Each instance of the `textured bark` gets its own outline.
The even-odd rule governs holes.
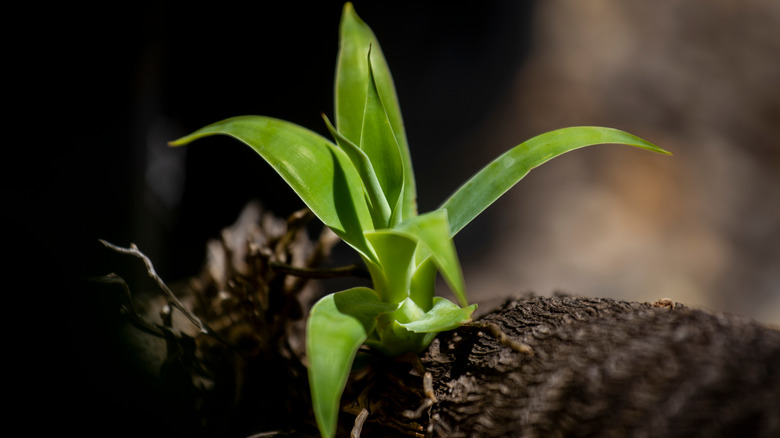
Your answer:
[[[412,421],[407,436],[460,437],[780,437],[780,332],[749,321],[726,315],[717,315],[695,310],[665,300],[652,304],[572,297],[527,297],[515,299],[480,320],[481,326],[466,327],[438,336],[422,359],[424,366],[432,373],[437,401],[417,422]],[[409,406],[409,401],[391,395],[384,407],[395,418]],[[489,325],[496,325],[510,340],[502,343]],[[511,341],[524,343],[532,352],[512,349]],[[389,429],[379,429],[375,436],[390,436]]]
[[[366,352],[366,366],[352,377],[344,394],[338,436],[349,436],[357,421],[363,437],[780,437],[780,331],[737,317],[700,311],[666,300],[651,304],[564,296],[548,297],[524,296],[512,300],[469,325],[440,335],[423,355],[390,359]],[[142,398],[166,423],[149,430],[166,431],[165,436],[316,436],[308,391],[301,324],[315,291],[272,266],[279,261],[310,269],[328,252],[332,241],[309,242],[294,216],[285,223],[264,216],[255,208],[211,245],[211,256],[203,273],[178,290],[178,294],[210,328],[211,334],[193,333],[191,323],[178,324],[169,314],[161,324],[142,321],[159,310],[135,313],[126,285],[113,281],[105,284],[96,296],[107,296],[106,287],[115,289],[129,342],[153,358],[146,363],[161,389]],[[424,373],[430,373],[433,392],[425,395]]]
[[[438,402],[432,410],[432,436],[553,437],[561,436],[648,437],[780,436],[780,332],[727,315],[714,315],[665,302],[650,305],[611,300],[567,297],[537,298],[514,300],[482,320],[498,325],[507,335],[530,346],[534,354],[518,353],[489,337],[467,328],[440,338],[430,349],[423,362],[434,373]]]

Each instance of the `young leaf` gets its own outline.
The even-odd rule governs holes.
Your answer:
[[[424,314],[422,317],[407,323],[399,323],[406,329],[415,333],[436,333],[451,330],[471,321],[471,315],[477,308],[476,304],[463,308],[441,297],[433,297],[434,304],[432,309]]]
[[[365,344],[375,350],[380,352],[386,356],[393,357],[410,352],[419,353],[429,346],[437,334],[433,332],[429,333],[415,333],[405,328],[396,320],[391,316],[386,314],[380,316],[377,328],[377,337],[368,339]]]
[[[321,136],[307,129],[286,121],[260,116],[241,116],[227,119],[205,127],[189,135],[168,144],[172,146],[181,146],[203,137],[214,135],[229,135],[250,146],[270,164],[291,187],[318,218],[345,241],[370,260],[375,260],[373,253],[364,236],[364,231],[373,229],[373,224],[363,191],[360,177],[352,163],[344,152]]]
[[[411,280],[410,291],[409,297],[413,301],[425,312],[429,311],[433,305],[433,292],[435,288],[436,275],[439,269],[434,262],[432,257],[428,256],[422,263],[418,263]]]
[[[404,184],[404,170],[401,154],[384,106],[379,96],[370,62],[367,62],[369,69],[368,73],[369,77],[360,142],[360,147],[370,159],[386,199],[392,211],[391,217],[396,219],[384,226],[389,227],[399,222],[403,215],[398,209]],[[367,58],[371,57],[371,49]]]
[[[419,352],[425,349],[435,337],[437,333],[415,333],[405,328],[402,324],[412,322],[425,316],[425,312],[409,298],[406,298],[395,311],[381,315],[378,319],[376,330],[377,334],[376,339],[370,338],[366,343],[371,347],[391,357],[408,352]]]
[[[358,287],[325,296],[313,306],[307,321],[306,341],[309,381],[311,389],[314,412],[322,437],[333,437],[336,430],[340,399],[348,378],[357,350],[375,329],[377,316],[395,310],[398,306],[382,302],[373,290],[363,287]]]
[[[670,153],[638,137],[617,129],[597,127],[571,127],[548,132],[535,137],[507,151],[481,170],[455,192],[442,206],[448,213],[452,237],[497,199],[524,177],[532,169],[564,153],[583,147],[599,144],[622,144],[637,147],[658,153],[671,155]]]
[[[471,315],[475,310],[477,306],[473,305],[463,308],[441,297],[434,297],[433,306],[428,312],[424,311],[409,298],[403,301],[398,309],[392,312],[381,315],[378,320],[377,329],[378,334],[377,339],[369,338],[366,343],[372,347],[389,356],[394,356],[406,352],[420,352],[426,348],[439,332],[453,329],[471,320]]]
[[[409,295],[411,279],[414,267],[414,259],[417,242],[405,235],[400,235],[390,230],[378,230],[366,233],[367,239],[376,253],[379,264],[375,266],[369,262],[367,265],[372,273],[373,285],[383,301],[390,303],[399,303],[406,299]]]
[[[404,183],[402,217],[407,218],[416,215],[416,188],[409,149],[400,108],[392,76],[378,41],[372,30],[356,13],[351,3],[347,2],[344,7],[340,27],[340,47],[337,63],[335,85],[335,119],[337,128],[347,139],[359,145],[362,131],[364,107],[369,83],[368,53],[371,49],[371,65],[378,95],[384,106],[402,157],[404,172]]]
[[[364,188],[371,204],[370,208],[375,228],[385,228],[389,222],[392,213],[378,180],[370,159],[366,153],[339,132],[332,125],[327,117],[323,113],[323,117],[327,126],[340,148],[345,152],[352,162],[362,179]]]
[[[408,219],[390,231],[408,236],[421,244],[424,252],[418,252],[418,256],[422,255],[418,263],[422,263],[426,257],[431,257],[433,261],[450,287],[460,303],[464,307],[468,305],[462,272],[454,244],[450,236],[450,228],[446,210],[441,209]]]

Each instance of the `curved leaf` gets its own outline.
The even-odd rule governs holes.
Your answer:
[[[380,352],[386,356],[393,357],[410,352],[419,353],[426,349],[438,333],[415,333],[405,328],[397,321],[386,315],[379,317],[380,322],[377,328],[377,339],[368,339],[365,344],[375,350]]]
[[[370,159],[366,153],[339,132],[333,126],[328,118],[323,114],[323,117],[327,126],[340,148],[345,152],[352,162],[359,174],[363,182],[363,186],[371,203],[370,209],[375,228],[382,228],[387,227],[392,213],[389,205],[380,185]]]
[[[612,143],[633,146],[659,153],[671,155],[670,153],[636,136],[616,129],[597,127],[571,127],[548,132],[533,138],[507,151],[481,170],[455,192],[440,208],[447,209],[452,237],[497,199],[524,177],[532,169],[564,153],[587,146]]]
[[[436,276],[438,272],[438,268],[434,262],[432,257],[427,257],[422,263],[418,263],[411,280],[410,291],[410,299],[416,303],[422,310],[427,312],[432,308],[435,288]]]
[[[477,308],[476,304],[463,308],[441,297],[435,297],[433,301],[433,308],[421,317],[413,321],[406,323],[400,323],[401,326],[415,333],[437,333],[454,329],[466,323],[471,321],[471,315]]]
[[[454,329],[471,320],[471,315],[477,309],[475,304],[462,309],[450,301],[436,296],[433,300],[433,307],[428,311],[423,311],[410,297],[403,301],[398,309],[390,313],[385,313],[378,318],[377,330],[378,339],[371,338],[365,343],[387,355],[394,356],[408,352],[418,353],[426,348],[439,332]]]
[[[373,285],[382,300],[389,303],[400,303],[408,297],[414,268],[414,259],[417,241],[406,235],[400,235],[392,230],[386,229],[366,233],[366,237],[374,250],[379,264],[374,266],[370,261],[367,265],[372,274]]]
[[[400,221],[403,215],[398,209],[401,205],[400,198],[403,191],[404,181],[404,171],[402,157],[386,111],[378,92],[370,62],[367,62],[369,68],[368,77],[369,75],[367,94],[365,104],[360,142],[360,147],[370,159],[386,200],[392,210],[392,216],[395,220],[383,226],[388,227]],[[369,60],[371,54],[369,49]]]
[[[335,118],[337,130],[355,144],[360,144],[361,133],[363,129],[363,116],[369,83],[368,52],[371,48],[371,64],[378,94],[384,106],[402,157],[404,172],[404,183],[402,217],[406,218],[416,215],[416,188],[409,149],[400,108],[392,76],[378,41],[372,30],[356,13],[351,3],[347,2],[344,6],[340,28],[340,46],[337,63],[335,85]]]
[[[468,305],[462,271],[455,247],[450,235],[450,228],[446,210],[441,209],[408,219],[390,231],[406,235],[422,244],[422,251],[418,251],[418,264],[423,263],[426,257],[431,257],[433,261],[452,290],[458,300],[464,307]]]
[[[364,231],[373,229],[373,224],[363,191],[360,177],[346,154],[323,137],[307,129],[286,121],[262,116],[243,116],[226,119],[208,126],[168,144],[172,146],[181,146],[203,137],[214,135],[227,135],[235,138],[250,146],[275,169],[319,219],[345,241],[371,260],[375,258],[364,236]]]
[[[313,306],[307,321],[306,347],[308,362],[308,372],[314,411],[318,426],[323,437],[333,437],[336,430],[340,399],[348,378],[355,356],[359,348],[375,328],[377,317],[383,313],[395,310],[398,307],[382,302],[373,290],[362,287],[358,287],[325,296]]]

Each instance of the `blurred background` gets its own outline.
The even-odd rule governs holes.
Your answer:
[[[780,324],[780,58],[780,3],[768,1],[562,1],[537,1],[529,56],[513,77],[509,94],[474,135],[491,140],[477,154],[494,155],[505,145],[549,129],[572,125],[605,125],[627,130],[674,152],[674,157],[655,156],[624,147],[604,146],[573,153],[540,167],[493,209],[489,227],[496,236],[479,260],[465,265],[471,289],[490,297],[513,288],[526,288],[542,294],[559,289],[570,293],[651,302],[663,297],[698,307],[746,315],[768,323]]]
[[[607,0],[483,1],[478,6],[422,1],[357,1],[356,10],[377,34],[396,80],[418,182],[420,211],[433,210],[467,178],[505,150],[544,131],[575,125],[602,125],[626,130],[675,153],[671,158],[621,146],[600,146],[570,153],[535,170],[456,237],[471,299],[487,310],[508,296],[531,291],[544,296],[559,291],[579,295],[653,302],[663,297],[701,308],[745,315],[766,323],[780,324],[780,49],[780,3],[769,0],[669,0],[662,2]],[[24,200],[49,205],[47,215],[20,218],[22,228],[34,227],[33,240],[57,259],[63,272],[87,276],[113,272],[120,259],[97,244],[100,238],[125,247],[134,241],[153,261],[162,278],[171,282],[196,274],[204,262],[206,241],[234,222],[243,206],[253,198],[283,217],[303,205],[253,150],[227,138],[207,138],[185,148],[167,148],[166,142],[213,122],[236,115],[261,114],[289,120],[326,135],[320,112],[332,115],[332,88],[342,1],[321,1],[302,6],[291,2],[220,2],[218,6],[198,7],[176,2],[139,3],[97,12],[99,19],[83,18],[67,29],[70,59],[61,66],[69,75],[66,119],[75,119],[47,171],[52,178],[34,183]],[[342,247],[335,255],[337,261],[352,262],[350,251]]]
[[[780,3],[772,0],[604,0],[484,1],[463,5],[451,2],[355,0],[356,10],[377,34],[394,75],[418,181],[420,211],[433,210],[474,173],[505,150],[547,130],[578,125],[602,125],[626,130],[675,153],[672,158],[622,146],[605,145],[569,153],[535,170],[455,237],[471,298],[484,313],[509,296],[529,292],[547,296],[556,292],[648,302],[666,298],[699,308],[738,314],[780,326]],[[126,247],[133,241],[152,259],[160,276],[170,284],[197,274],[205,262],[206,242],[235,221],[249,200],[260,200],[266,208],[283,217],[304,206],[271,168],[250,149],[229,138],[212,137],[175,150],[165,143],[211,123],[235,115],[258,114],[282,118],[327,134],[319,113],[332,114],[333,81],[342,1],[222,3],[206,6],[174,1],[138,2],[83,9],[71,5],[45,41],[65,48],[40,71],[60,90],[40,130],[30,133],[48,149],[12,144],[9,152],[31,153],[41,176],[10,185],[11,242],[23,250],[20,258],[39,288],[66,307],[43,306],[67,313],[76,369],[63,380],[76,386],[53,411],[69,405],[77,422],[84,414],[136,430],[146,427],[142,416],[156,410],[154,384],[139,377],[132,364],[144,352],[124,351],[114,332],[121,329],[112,298],[84,293],[83,279],[116,271],[134,285],[146,275],[139,261],[104,249],[98,238]],[[62,293],[61,284],[36,281],[53,270],[74,285],[73,293]],[[355,255],[342,244],[334,254],[333,264],[355,263]],[[52,375],[59,376],[59,364],[41,344]],[[58,131],[48,128],[51,118],[65,123]],[[73,405],[73,392],[90,401]]]

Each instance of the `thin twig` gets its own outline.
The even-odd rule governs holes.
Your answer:
[[[360,412],[357,416],[350,434],[350,438],[360,438],[363,426],[367,418],[368,418],[369,412],[366,408],[362,408]]]
[[[99,241],[105,246],[120,253],[132,255],[141,259],[144,263],[147,269],[148,274],[157,284],[164,293],[171,304],[178,309],[204,334],[214,334],[200,319],[189,311],[178,299],[163,281],[156,272],[149,258],[139,250],[135,244],[131,243],[129,248],[123,248],[110,243],[101,239]]]

